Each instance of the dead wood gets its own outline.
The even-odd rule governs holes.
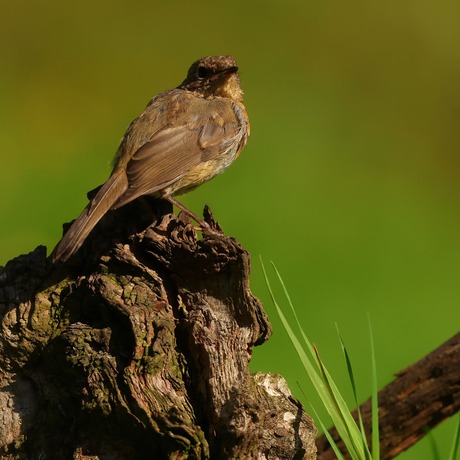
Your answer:
[[[14,259],[0,270],[0,453],[2,459],[295,459],[313,459],[317,456],[314,441],[316,430],[310,418],[291,395],[283,377],[270,374],[251,374],[248,369],[252,348],[268,340],[272,328],[261,304],[251,293],[249,284],[250,256],[239,243],[221,233],[208,211],[205,217],[215,230],[199,239],[192,225],[174,216],[154,201],[152,214],[146,213],[146,203],[139,201],[106,216],[73,260],[64,266],[54,267],[47,258],[44,246]]]

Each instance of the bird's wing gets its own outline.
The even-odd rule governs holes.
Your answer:
[[[166,125],[155,132],[146,143],[136,150],[126,166],[126,173],[128,180],[128,189],[115,204],[114,208],[119,207],[140,196],[155,193],[174,183],[201,163],[215,159],[221,155],[225,155],[235,145],[235,139],[241,138],[242,124],[240,117],[235,111],[234,105],[229,101],[221,99],[208,100],[199,98],[186,99],[183,110],[169,120],[165,118]]]

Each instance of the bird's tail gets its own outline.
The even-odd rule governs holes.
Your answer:
[[[51,256],[54,263],[62,263],[69,259],[81,246],[93,228],[126,190],[128,186],[126,175],[124,172],[115,172],[100,189],[78,218],[72,224],[54,250]]]

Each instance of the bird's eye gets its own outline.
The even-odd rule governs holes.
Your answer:
[[[210,75],[210,70],[207,68],[203,66],[199,66],[197,70],[197,75],[199,79],[205,78]]]

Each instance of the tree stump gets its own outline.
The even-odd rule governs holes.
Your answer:
[[[155,201],[149,203],[150,215],[145,214],[146,202],[140,200],[104,217],[71,263],[55,268],[46,257],[44,246],[10,261],[0,272],[0,452],[3,459],[316,459],[315,428],[311,419],[292,396],[283,377],[271,374],[251,374],[248,368],[252,347],[267,340],[271,332],[271,326],[259,300],[252,295],[249,284],[250,256],[234,239],[222,234],[209,211],[205,209],[205,218],[215,231],[199,239],[191,224],[171,214]]]

